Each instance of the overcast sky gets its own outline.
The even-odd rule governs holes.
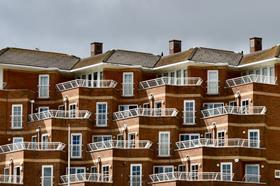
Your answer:
[[[183,49],[198,46],[227,49],[237,51],[248,51],[248,38],[252,36],[258,36],[263,37],[263,41],[264,49],[280,42],[280,15],[279,10],[280,4],[280,0],[0,0],[0,49],[5,47],[38,48],[42,50],[55,51],[67,53],[83,57],[89,56],[89,44],[94,41],[104,42],[104,50],[115,48],[141,51],[159,54],[162,52],[167,53],[168,49],[168,40],[173,38],[182,40],[183,44]]]

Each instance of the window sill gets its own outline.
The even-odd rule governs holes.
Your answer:
[[[192,126],[198,124],[196,123],[183,123],[184,126]]]
[[[23,128],[24,127],[18,128],[13,128],[13,127],[9,129],[14,130],[22,130]]]

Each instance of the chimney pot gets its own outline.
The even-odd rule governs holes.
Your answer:
[[[181,52],[181,40],[170,40],[169,43],[169,54],[174,54],[180,52]]]
[[[91,56],[98,55],[98,54],[102,54],[103,52],[103,43],[99,42],[94,42],[92,43],[91,44]]]
[[[261,51],[262,49],[262,38],[260,37],[253,37],[249,39],[250,43],[250,53],[256,52],[257,51]]]

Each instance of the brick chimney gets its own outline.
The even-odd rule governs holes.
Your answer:
[[[174,54],[180,52],[181,52],[181,40],[170,40],[169,43],[169,54]]]
[[[250,53],[256,52],[257,51],[261,51],[262,49],[262,38],[258,37],[253,37],[249,39],[250,45]]]
[[[98,55],[98,54],[102,54],[103,52],[103,43],[99,42],[94,42],[92,43],[91,44],[91,56]]]

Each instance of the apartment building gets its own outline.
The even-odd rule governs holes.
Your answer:
[[[181,40],[169,40],[169,54],[165,56],[139,52],[116,49],[103,52],[103,43],[93,42],[90,47],[91,57],[84,58],[58,53],[16,48],[5,48],[0,51],[0,185],[50,186],[55,185],[89,186],[93,185],[140,186],[152,185],[157,186],[176,185],[205,186],[241,186],[280,185],[280,152],[279,148],[280,134],[280,88],[277,81],[280,75],[280,46],[276,45],[268,49],[262,49],[262,39],[255,37],[249,39],[250,47],[250,54],[209,48],[197,47],[181,51]]]

